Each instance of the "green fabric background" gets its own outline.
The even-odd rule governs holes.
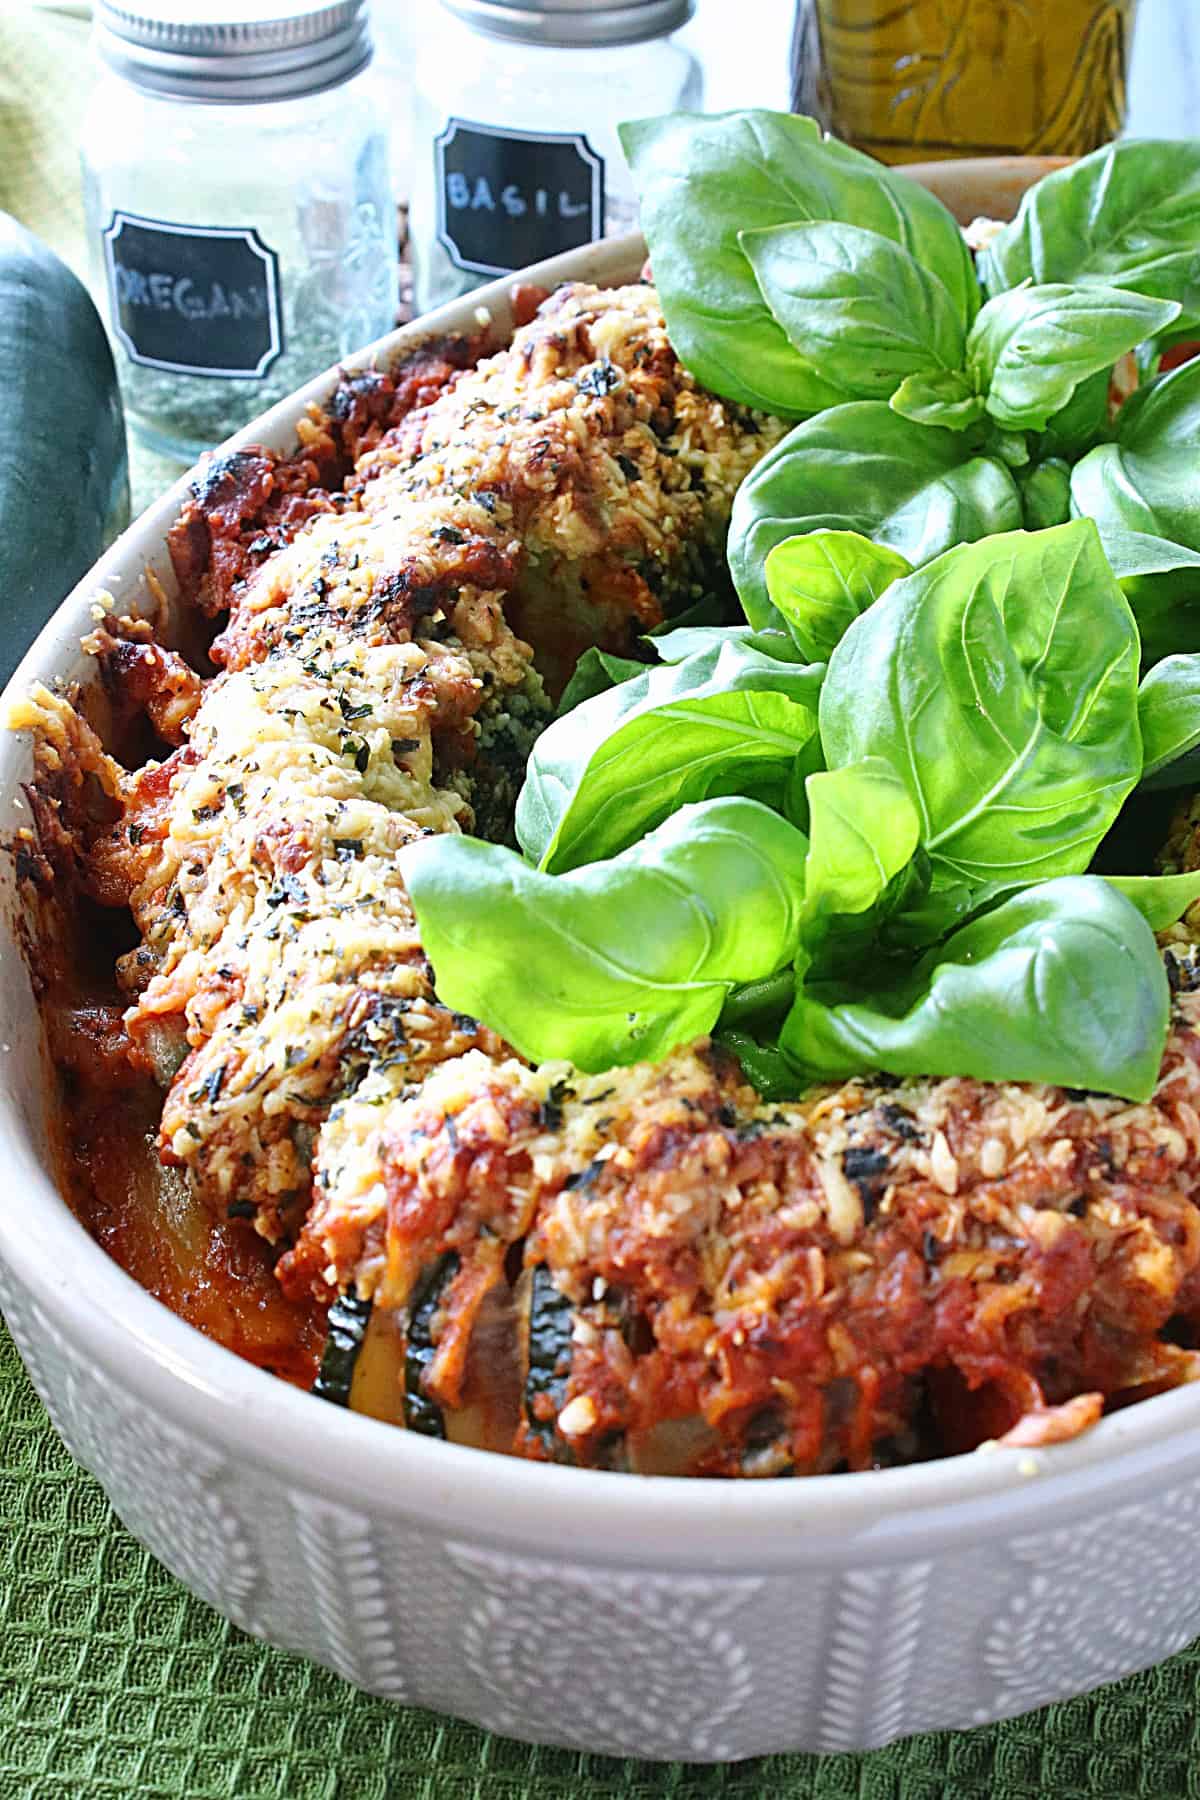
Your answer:
[[[97,1483],[75,1467],[57,1439],[0,1325],[0,1800],[151,1800],[523,1800],[527,1796],[614,1800],[991,1800],[1161,1800],[1200,1795],[1200,1644],[1148,1674],[1006,1725],[920,1737],[866,1756],[782,1757],[725,1767],[651,1765],[530,1747],[356,1693],[339,1678],[250,1640],[184,1591],[119,1525]],[[24,0],[0,0],[0,207],[16,214],[85,274],[74,133],[86,74],[86,25],[76,5],[36,11]],[[170,468],[134,453],[135,505],[151,498]]]

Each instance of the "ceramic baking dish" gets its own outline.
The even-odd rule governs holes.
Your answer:
[[[1119,1677],[1176,1651],[1200,1631],[1200,1388],[1178,1390],[1111,1416],[1076,1441],[1035,1452],[999,1449],[910,1468],[791,1481],[728,1483],[615,1475],[501,1458],[394,1429],[321,1403],[217,1348],[140,1289],[90,1239],[58,1194],[38,1016],[16,934],[16,901],[7,860],[0,984],[0,1300],[21,1353],[67,1447],[102,1482],[122,1520],[187,1586],[247,1631],[327,1664],[363,1689],[451,1713],[515,1737],[644,1758],[723,1760],[776,1751],[863,1749],[908,1733],[1001,1718]],[[134,607],[150,572],[172,589],[165,537],[182,501],[181,483],[134,524],[65,602],[23,661],[12,687],[91,675],[78,646],[97,587]],[[1008,211],[1043,164],[942,164],[931,179],[959,216]],[[634,279],[643,261],[640,238],[596,245],[530,272],[529,281]],[[354,358],[385,362],[428,331],[474,327],[480,305],[507,327],[506,281],[455,303]],[[27,737],[0,734],[0,821],[6,834],[29,820],[20,785],[30,775]],[[329,392],[333,375],[319,379],[232,440],[286,448],[305,404]]]

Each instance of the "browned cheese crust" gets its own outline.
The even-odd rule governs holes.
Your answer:
[[[528,749],[550,710],[531,649],[513,624],[552,599],[559,643],[577,648],[597,635],[626,648],[713,572],[737,483],[781,428],[704,395],[674,361],[653,289],[640,285],[614,291],[563,288],[504,350],[469,368],[445,350],[394,376],[357,376],[340,387],[328,415],[308,419],[292,460],[247,451],[213,462],[171,540],[185,601],[225,620],[210,653],[220,672],[205,682],[147,626],[101,616],[90,641],[118,737],[142,716],[173,753],[127,772],[65,697],[39,692],[17,720],[37,729],[40,786],[91,899],[130,910],[140,941],[119,963],[131,1052],[168,1086],[158,1141],[165,1161],[184,1170],[213,1212],[249,1218],[274,1242],[294,1236],[307,1205],[314,1140],[330,1104],[372,1070],[399,1067],[410,1085],[438,1060],[496,1040],[437,1005],[396,861],[402,846],[431,831],[506,832]],[[319,485],[344,469],[339,490]]]

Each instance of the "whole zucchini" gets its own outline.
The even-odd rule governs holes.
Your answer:
[[[129,507],[126,438],[113,357],[97,311],[81,282],[45,245],[6,214],[0,213],[0,392],[5,416],[0,438],[0,680],[6,680],[40,626],[128,520]]]

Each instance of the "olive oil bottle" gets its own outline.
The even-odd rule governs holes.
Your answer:
[[[794,110],[815,115],[827,129],[887,162],[1010,153],[1082,154],[1111,139],[1123,126],[1128,62],[1137,0],[798,0],[792,67]]]

